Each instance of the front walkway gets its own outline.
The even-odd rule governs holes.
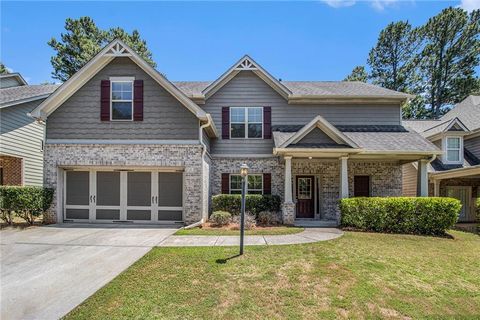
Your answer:
[[[334,228],[306,228],[303,232],[295,234],[285,235],[267,235],[263,236],[257,235],[245,236],[245,245],[276,245],[299,244],[330,240],[340,237],[344,234],[341,230]],[[184,235],[178,236],[172,235],[159,244],[159,246],[168,247],[204,246],[230,246],[239,245],[239,236],[192,236]]]

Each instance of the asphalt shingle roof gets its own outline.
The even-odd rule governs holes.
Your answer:
[[[362,96],[375,97],[390,97],[407,98],[409,95],[370,84],[356,81],[348,82],[350,81],[282,81],[281,83],[295,95],[329,96],[356,97]],[[198,95],[202,95],[202,91],[212,83],[208,81],[179,81],[173,83],[188,96]]]
[[[26,85],[0,89],[0,105],[8,104],[14,102],[32,98],[49,94],[55,91],[60,85],[52,85]]]
[[[370,151],[409,151],[413,152],[420,151],[438,151],[439,149],[433,144],[417,133],[400,126],[370,126],[335,126],[341,131],[361,148]],[[280,146],[302,128],[295,131],[286,131],[289,129],[293,129],[292,126],[274,126],[273,136],[276,148]],[[302,147],[312,147],[319,148],[332,146],[320,146],[322,145],[306,146]],[[299,144],[287,146],[290,147],[299,147]]]

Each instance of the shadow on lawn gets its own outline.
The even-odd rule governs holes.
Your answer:
[[[215,262],[218,264],[225,264],[230,260],[235,258],[240,257],[240,254],[235,254],[237,255],[234,255],[230,257],[223,259],[217,259]]]

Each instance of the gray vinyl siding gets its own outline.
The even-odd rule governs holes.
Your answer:
[[[267,84],[252,72],[248,71],[242,71],[212,96],[201,106],[207,112],[211,114],[216,125],[220,129],[222,124],[221,113],[221,107],[248,106],[270,106],[272,110],[272,125],[288,124],[293,125],[305,125],[319,114],[335,125],[371,124],[395,125],[401,124],[400,111],[400,105],[376,105],[372,104],[366,105],[300,105],[290,104]],[[219,138],[212,142],[212,154],[271,154],[273,150],[273,140],[253,139],[235,139],[223,140]]]
[[[298,143],[337,143],[332,139],[326,134],[318,128],[315,128],[301,139]]]
[[[478,158],[480,158],[480,136],[477,136],[477,137],[469,139],[465,139],[464,142],[464,147],[466,148]]]
[[[33,118],[27,116],[27,113],[32,111],[42,100],[35,101],[0,109],[0,154],[14,156],[23,158],[24,180],[25,185],[43,185],[43,162],[42,141],[44,137],[44,126],[35,122]]]
[[[17,80],[15,77],[6,77],[0,79],[0,88],[7,88],[21,85]]]
[[[402,165],[402,194],[403,196],[412,197],[416,196],[417,190],[417,169],[410,163]]]
[[[132,61],[128,58],[116,58],[89,81],[47,118],[47,139],[117,139],[140,140],[144,139],[167,140],[198,140],[198,130],[199,122],[196,116],[171,95]],[[135,77],[136,80],[144,80],[144,116],[143,121],[109,122],[100,122],[100,88],[101,80],[107,80],[113,76]]]

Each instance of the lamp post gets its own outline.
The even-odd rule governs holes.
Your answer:
[[[246,164],[242,164],[240,168],[240,174],[242,178],[242,183],[241,204],[240,226],[240,255],[243,255],[244,247],[244,231],[245,215],[246,199],[246,195],[247,179],[249,167]]]

